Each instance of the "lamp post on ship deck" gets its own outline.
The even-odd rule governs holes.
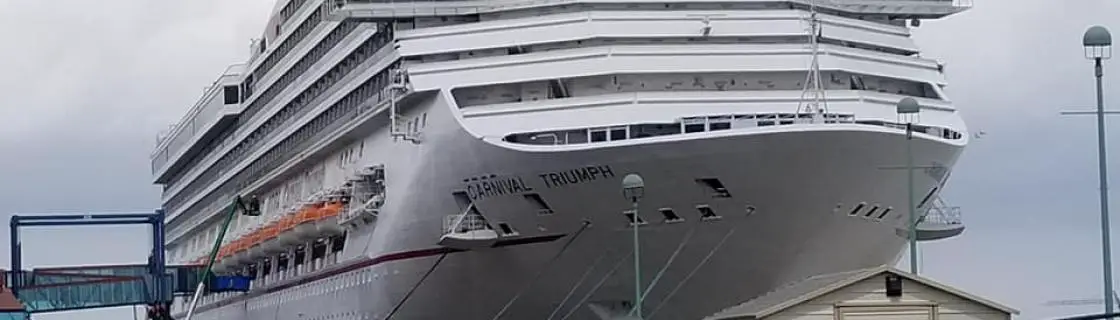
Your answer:
[[[914,199],[914,189],[913,158],[911,142],[913,135],[912,115],[917,115],[920,111],[920,106],[916,100],[910,97],[906,97],[899,101],[896,106],[896,113],[901,117],[905,117],[906,121],[905,127],[906,167],[907,174],[908,216],[908,239],[910,255],[910,273],[914,274],[918,274],[917,260],[917,244],[916,240],[917,236],[916,228],[917,222],[917,210]]]
[[[639,239],[639,225],[640,220],[638,212],[638,202],[644,194],[644,181],[640,175],[632,173],[627,175],[623,178],[622,185],[623,193],[624,197],[631,201],[631,209],[633,233],[633,244],[635,291],[635,304],[632,309],[638,320],[642,319],[642,296],[640,270]]]
[[[1096,110],[1098,141],[1098,154],[1102,243],[1102,259],[1104,275],[1104,295],[1106,313],[1113,313],[1113,299],[1108,299],[1112,294],[1112,281],[1110,237],[1110,226],[1108,209],[1107,176],[1107,167],[1105,141],[1103,94],[1102,82],[1103,76],[1103,60],[1111,58],[1111,35],[1106,28],[1099,26],[1093,26],[1086,31],[1083,36],[1083,43],[1086,58],[1094,60],[1095,65],[1096,93],[1097,106]]]
[[[1087,29],[1083,36],[1084,53],[1086,58],[1094,61],[1094,75],[1096,82],[1096,111],[1072,111],[1060,112],[1064,115],[1095,115],[1097,121],[1099,190],[1102,251],[1104,299],[1106,313],[1112,313],[1114,309],[1114,300],[1108,298],[1114,295],[1112,279],[1111,250],[1108,189],[1107,176],[1107,166],[1104,118],[1105,114],[1115,114],[1120,112],[1105,110],[1103,98],[1103,60],[1111,59],[1111,49],[1112,41],[1110,32],[1102,26],[1094,26]]]

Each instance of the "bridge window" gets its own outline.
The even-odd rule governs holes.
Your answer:
[[[590,141],[593,142],[598,142],[607,141],[607,133],[606,129],[605,129],[599,128],[601,129],[591,129],[590,132]]]
[[[613,127],[609,129],[610,131],[610,141],[625,140],[627,137],[627,127]]]
[[[675,124],[639,124],[630,126],[630,138],[641,138],[657,136],[681,134],[681,125]]]
[[[705,132],[705,118],[685,118],[683,122],[683,131],[686,133]]]
[[[228,85],[223,87],[224,104],[228,105],[235,104],[239,103],[240,101],[238,86],[234,85]]]
[[[731,129],[731,116],[721,116],[717,117],[708,117],[709,125],[709,131],[726,130]]]
[[[584,143],[588,142],[588,130],[573,130],[566,132],[566,143]]]

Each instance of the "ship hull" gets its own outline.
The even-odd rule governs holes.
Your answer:
[[[204,308],[197,319],[388,319],[600,319],[635,300],[634,232],[624,212],[633,204],[622,195],[621,180],[628,173],[639,173],[645,180],[644,195],[637,204],[644,223],[638,230],[641,290],[648,291],[642,306],[645,319],[698,319],[771,290],[780,285],[811,275],[895,263],[906,242],[895,233],[907,218],[906,140],[902,131],[877,126],[845,124],[819,126],[793,125],[679,135],[578,146],[526,147],[477,138],[458,125],[440,125],[460,122],[446,105],[434,101],[430,122],[453,130],[429,132],[419,151],[386,166],[389,200],[375,225],[350,232],[344,256],[360,257],[339,263],[339,267]],[[517,234],[503,237],[495,247],[459,251],[438,245],[447,217],[462,213],[463,203],[453,193],[468,197],[496,230],[504,222]],[[952,167],[964,146],[918,134],[911,142],[914,167]],[[946,177],[921,168],[914,173],[914,198],[921,200]],[[696,179],[719,178],[731,197],[713,197],[713,190]],[[526,199],[525,194],[538,194],[553,212],[541,215],[539,204]],[[671,208],[683,221],[667,223],[662,208]],[[704,219],[696,206],[706,206],[720,217]],[[851,210],[862,203],[864,208],[853,216]],[[880,207],[868,217],[870,207]]]

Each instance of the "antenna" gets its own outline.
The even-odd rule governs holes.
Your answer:
[[[818,0],[810,0],[809,28],[808,35],[811,53],[811,62],[799,103],[797,113],[800,114],[804,112],[811,114],[810,123],[823,123],[824,113],[827,112],[827,104],[824,90],[821,83],[819,60],[819,39],[821,31],[816,2]]]

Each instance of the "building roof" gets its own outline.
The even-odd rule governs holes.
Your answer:
[[[26,310],[20,301],[14,296],[10,289],[6,288],[0,288],[0,312],[22,312]]]
[[[889,266],[885,266],[813,276],[781,287],[741,304],[725,309],[720,312],[706,318],[704,320],[718,320],[740,318],[748,318],[755,319],[765,317],[864,280],[886,273],[891,273],[913,281],[1010,314],[1019,314],[1019,311],[1004,305],[960,290],[917,275],[911,274]]]

